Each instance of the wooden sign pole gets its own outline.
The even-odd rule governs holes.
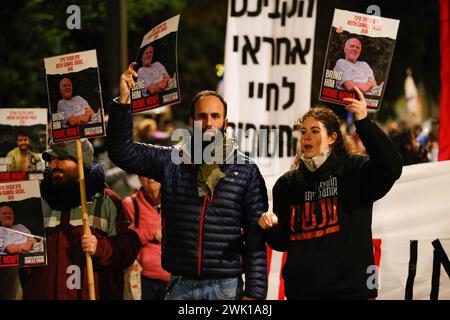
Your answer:
[[[79,179],[81,202],[82,215],[83,227],[83,235],[91,235],[88,219],[86,200],[85,181],[84,174],[83,159],[82,148],[80,139],[76,139]],[[86,252],[86,258],[87,272],[88,282],[89,300],[95,300],[95,288],[92,259],[90,255]]]

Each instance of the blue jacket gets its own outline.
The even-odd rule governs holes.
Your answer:
[[[268,210],[268,203],[266,186],[257,166],[253,163],[239,164],[224,164],[219,167],[226,176],[215,186],[211,197],[199,197],[197,189],[198,165],[181,163],[176,165],[171,159],[172,153],[182,151],[174,147],[162,147],[132,142],[132,116],[129,106],[112,102],[107,131],[109,157],[114,163],[125,171],[152,178],[161,183],[162,201],[162,267],[170,273],[196,279],[234,277],[245,273],[245,295],[254,298],[265,298],[267,291],[267,262],[266,249],[261,230],[257,223],[260,215]],[[236,156],[241,160],[245,157],[237,151]]]

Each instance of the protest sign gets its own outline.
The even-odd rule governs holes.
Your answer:
[[[105,136],[104,120],[103,122],[104,115],[98,66],[97,61],[96,50],[85,51],[67,54],[44,59],[46,75],[50,114],[51,118],[52,138],[54,142],[59,142],[87,138]]]
[[[138,64],[136,69],[138,74],[136,86],[131,91],[131,104],[132,112],[134,113],[157,108],[162,106],[175,104],[180,102],[180,93],[178,76],[177,57],[177,37],[179,20],[180,16],[178,15],[163,22],[148,32],[143,39],[136,60]]]
[[[47,264],[44,222],[40,196],[39,181],[22,181],[6,183],[0,183],[0,268],[13,267],[42,266]]]
[[[323,72],[319,99],[341,105],[349,104],[343,101],[344,98],[357,98],[356,93],[353,89],[355,85],[362,91],[366,99],[368,108],[376,110],[380,108],[383,96],[387,83],[390,66],[394,50],[399,24],[399,20],[391,19],[348,11],[335,9],[334,15],[330,32]]]

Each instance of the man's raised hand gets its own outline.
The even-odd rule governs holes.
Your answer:
[[[128,67],[128,69],[121,75],[120,80],[119,90],[120,92],[119,102],[122,104],[131,104],[130,90],[134,87],[136,83],[134,79],[138,77],[138,76],[137,72],[133,69],[135,68],[137,64],[136,62],[132,62]]]

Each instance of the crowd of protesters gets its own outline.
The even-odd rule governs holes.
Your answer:
[[[0,296],[30,299],[87,299],[86,285],[82,291],[63,290],[66,265],[83,261],[82,252],[92,255],[94,261],[98,298],[110,299],[264,299],[267,293],[267,260],[264,242],[274,247],[288,250],[289,219],[286,204],[320,199],[299,199],[297,195],[282,203],[274,201],[274,213],[268,212],[267,192],[264,181],[255,163],[239,151],[233,140],[225,134],[227,106],[222,97],[213,91],[202,91],[192,101],[189,125],[173,123],[170,113],[148,113],[131,116],[126,93],[133,85],[134,70],[131,65],[121,78],[121,97],[113,103],[108,126],[108,137],[83,142],[90,159],[85,168],[88,184],[88,197],[98,205],[93,214],[98,218],[91,227],[93,235],[83,236],[79,221],[77,181],[75,148],[66,143],[61,147],[53,145],[42,154],[49,165],[41,185],[47,217],[52,225],[46,225],[49,266],[21,271],[21,286],[14,275],[14,292]],[[339,127],[338,117],[326,108],[308,112],[301,122],[299,133],[301,138],[294,164],[284,180],[277,185],[277,192],[297,174],[301,176],[293,185],[308,175],[307,183],[320,180],[325,167],[333,173],[340,172],[330,161],[336,157],[365,166],[373,160],[378,175],[389,174],[379,193],[368,194],[364,207],[369,213],[373,201],[384,196],[401,173],[401,166],[436,161],[437,139],[430,126],[412,126],[402,122],[391,123],[380,130],[367,114],[367,107],[363,96],[356,87],[360,99],[349,99],[347,110],[356,114],[354,130],[347,124]],[[221,157],[245,160],[243,167],[202,163],[196,166],[192,157],[187,165],[173,165],[170,157],[176,141],[172,140],[172,131],[179,127],[192,129],[194,120],[199,121],[203,136],[224,134]],[[297,262],[292,263],[286,285],[288,298],[306,298],[311,294],[318,297],[334,298],[338,295],[352,297],[351,289],[363,287],[363,277],[353,277],[343,291],[323,291],[323,284],[310,277],[300,278],[296,275]],[[373,260],[368,246],[359,247],[362,265]],[[355,297],[365,299],[375,297],[376,293],[362,290]],[[298,291],[303,281],[310,282],[314,292]],[[180,155],[190,157],[194,150],[183,146],[179,148]],[[73,252],[69,258],[61,255],[60,247]],[[393,159],[388,167],[383,166],[382,157]],[[326,250],[332,252],[337,245],[332,240]],[[311,260],[311,270],[322,262]],[[354,264],[350,269],[360,271],[360,265]],[[361,173],[355,169],[361,176],[370,176],[370,171]],[[236,176],[232,179],[227,178],[230,171]],[[390,144],[383,147],[377,139]],[[298,229],[299,236],[307,234]],[[362,243],[355,238],[355,246]],[[344,235],[353,233],[349,228]],[[7,274],[0,272],[0,278]]]

